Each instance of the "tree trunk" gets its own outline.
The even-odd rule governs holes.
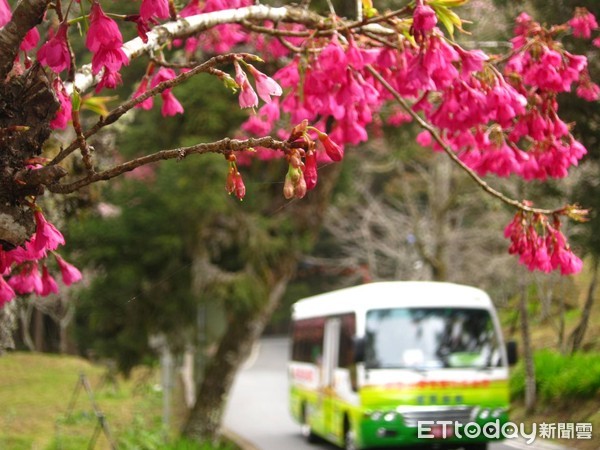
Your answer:
[[[193,439],[215,441],[219,433],[228,393],[233,383],[237,371],[250,352],[254,343],[260,336],[265,326],[284,293],[289,277],[283,277],[275,284],[265,304],[253,310],[251,314],[243,311],[234,311],[228,315],[228,324],[226,332],[219,345],[217,352],[207,365],[203,379],[199,386],[196,401],[183,430],[184,435]]]
[[[528,300],[526,288],[524,285],[520,300],[521,327],[525,372],[525,406],[526,412],[530,413],[534,410],[536,402],[536,389],[535,368],[533,354],[531,344],[529,323]]]
[[[27,302],[26,304],[22,303],[19,308],[19,314],[21,323],[22,337],[24,343],[30,352],[35,352],[35,345],[31,335],[31,331],[32,315],[35,308],[34,307],[33,302]]]
[[[0,309],[0,356],[8,349],[14,349],[13,333],[17,327],[17,320],[18,314],[16,302],[9,302]]]
[[[584,339],[588,326],[592,308],[595,300],[595,293],[598,279],[599,259],[600,258],[594,257],[593,262],[593,270],[592,279],[589,286],[586,300],[579,323],[575,329],[574,329],[569,338],[571,352],[574,353],[580,349]]]
[[[34,346],[36,351],[43,352],[44,350],[45,333],[44,314],[40,310],[36,308],[33,313],[34,333]]]

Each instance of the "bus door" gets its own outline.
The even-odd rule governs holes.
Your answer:
[[[320,401],[322,409],[324,430],[327,435],[335,434],[336,393],[335,378],[335,372],[338,365],[341,327],[341,320],[338,318],[332,318],[327,320],[325,325],[324,336],[322,376],[320,382],[319,390],[321,397]]]

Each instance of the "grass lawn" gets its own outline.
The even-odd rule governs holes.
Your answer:
[[[189,442],[168,440],[162,426],[162,394],[158,388],[159,378],[156,372],[145,369],[135,370],[129,380],[119,379],[117,385],[104,382],[105,368],[76,357],[46,354],[15,352],[0,357],[0,449],[21,450],[78,450],[88,447],[98,422],[88,395],[84,389],[80,389],[70,415],[67,414],[75,389],[80,380],[80,374],[85,374],[93,391],[95,403],[104,414],[110,431],[120,450],[155,450],[197,450],[214,448]],[[104,434],[100,432],[94,449],[110,449],[110,445]],[[235,447],[222,447],[231,450]]]

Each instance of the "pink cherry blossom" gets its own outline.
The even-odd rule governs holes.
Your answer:
[[[431,31],[437,24],[437,19],[435,11],[429,6],[424,4],[423,0],[416,0],[416,7],[413,14],[413,31],[415,35],[422,35],[427,32]]]
[[[62,280],[64,284],[68,286],[81,280],[82,276],[81,272],[74,266],[66,261],[56,253],[54,255],[57,262],[59,266],[62,276]]]
[[[246,74],[240,66],[240,64],[236,61],[234,64],[235,72],[236,74],[235,79],[240,88],[239,104],[241,108],[255,108],[258,104],[258,97],[249,82]]]
[[[20,49],[24,51],[28,51],[32,50],[37,47],[40,39],[40,34],[37,28],[31,28],[26,34],[21,44]]]
[[[92,62],[92,73],[95,75],[104,70],[102,78],[96,89],[98,93],[103,87],[114,88],[121,82],[121,77],[118,72],[123,65],[128,63],[128,59],[121,47],[123,43],[121,33],[115,21],[105,15],[99,3],[96,0],[92,5],[90,16],[90,26],[86,38],[86,46],[93,53]]]
[[[537,214],[533,215],[519,211],[505,229],[504,235],[512,241],[508,253],[519,255],[519,262],[527,266],[530,271],[539,270],[547,273],[559,269],[562,275],[567,275],[578,273],[582,267],[582,262],[571,250],[566,243],[566,239],[560,230],[560,222],[556,218],[551,225],[545,216]]]
[[[162,116],[173,116],[184,111],[182,106],[172,93],[172,88],[168,88],[161,92],[161,97],[163,101],[163,105],[161,109]],[[172,69],[166,68],[161,68],[153,78],[152,80],[151,87],[153,88],[162,82],[176,78],[176,74]]]
[[[133,99],[138,97],[147,91],[148,85],[148,77],[144,77],[141,81],[133,95]],[[153,97],[149,97],[138,104],[134,107],[142,109],[147,110],[152,109],[153,105]]]
[[[259,96],[264,102],[269,103],[271,102],[271,96],[282,96],[282,88],[275,80],[261,72],[251,65],[248,65],[248,69],[255,79],[256,85],[256,90]]]
[[[0,0],[0,27],[2,27],[7,23],[9,22],[12,16],[12,14],[11,9],[7,1],[8,0]]]
[[[4,277],[0,277],[0,309],[7,303],[15,298],[16,294],[12,287],[7,283]],[[2,1],[0,0],[0,6]],[[1,11],[1,5],[0,8]]]
[[[568,23],[573,30],[573,36],[578,37],[589,39],[591,36],[592,31],[598,28],[598,24],[594,15],[585,8],[577,8],[574,16]]]
[[[143,0],[140,9],[140,15],[144,20],[148,20],[154,18],[164,19],[170,17],[169,8],[169,4],[168,0]]]
[[[13,288],[16,293],[21,294],[27,294],[35,292],[38,293],[43,290],[42,280],[39,271],[37,262],[33,263],[28,263],[23,266],[17,274],[10,277],[8,281],[9,285]]]
[[[52,293],[58,293],[59,289],[57,284],[54,278],[50,275],[47,267],[44,264],[42,268],[41,285],[41,291],[37,293],[41,296],[46,296]]]
[[[116,72],[124,65],[128,63],[128,58],[120,47],[114,48],[106,47],[102,47],[92,56],[92,73],[97,74],[103,68],[111,72]]]
[[[61,232],[57,230],[55,226],[48,222],[40,210],[34,212],[34,215],[36,223],[36,231],[34,237],[34,248],[36,251],[45,250],[55,250],[60,245],[64,245],[65,241]]]
[[[97,92],[101,91],[105,87],[110,88],[108,89],[113,89],[120,85],[122,81],[120,73],[115,71],[115,72],[109,70],[105,68],[100,81],[94,90]]]
[[[183,113],[184,112],[184,108],[172,93],[169,89],[160,94],[163,102],[161,110],[161,114],[165,117]]]
[[[72,116],[72,106],[71,99],[64,86],[60,78],[56,78],[52,83],[54,91],[59,101],[60,105],[59,109],[54,119],[51,121],[50,126],[54,129],[65,129]]]
[[[98,1],[94,1],[91,8],[90,19],[90,26],[86,38],[86,47],[94,53],[98,52],[100,49],[107,48],[113,49],[120,48],[123,42],[121,33],[116,22],[104,13]]]
[[[576,91],[577,96],[584,99],[588,101],[597,101],[600,97],[600,88],[597,84],[593,82],[588,77],[582,81],[577,88]]]
[[[67,31],[68,29],[66,24],[61,24],[56,34],[49,39],[39,50],[37,56],[39,61],[43,64],[51,68],[54,72],[59,73],[64,70],[70,68],[71,64],[70,52],[67,45]]]

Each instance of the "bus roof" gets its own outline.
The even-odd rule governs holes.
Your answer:
[[[294,320],[323,316],[328,316],[352,312],[363,313],[368,310],[395,307],[455,307],[492,309],[493,305],[488,295],[483,290],[473,287],[443,282],[407,281],[393,281],[391,282],[376,282],[338,290],[299,300],[293,306],[292,316]]]

